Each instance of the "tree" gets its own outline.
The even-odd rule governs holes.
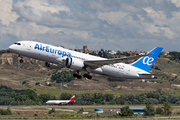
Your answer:
[[[84,112],[84,108],[80,108],[79,111],[80,112]]]
[[[108,101],[106,102],[110,101],[114,99],[114,95],[112,94],[105,94],[104,96],[106,101]]]
[[[72,96],[72,94],[70,93],[64,92],[60,95],[60,99],[65,100],[69,100]]]
[[[55,113],[55,108],[52,108],[49,112],[48,114]]]
[[[7,110],[0,109],[0,115],[12,115],[10,107],[8,107]]]
[[[164,114],[166,115],[170,115],[172,112],[172,108],[171,104],[167,101],[168,102],[164,102],[163,105]]]
[[[163,115],[164,113],[162,108],[160,107],[156,108],[156,109],[155,113],[158,114]]]
[[[88,54],[92,55],[97,56],[99,55],[97,54],[93,51],[94,52]]]
[[[99,51],[98,54],[98,56],[102,57],[103,56],[102,51]]]
[[[105,52],[103,52],[103,56],[101,57],[105,58],[108,58],[108,54]]]
[[[74,75],[74,71],[68,71],[70,72],[64,71],[60,72],[59,72],[52,75],[51,78],[52,81],[56,81],[58,83],[62,82],[60,81],[65,82],[71,82],[69,81],[74,80],[73,73]]]
[[[129,106],[126,106],[121,108],[121,112],[120,115],[123,116],[133,116],[134,113],[132,109],[129,108]]]
[[[125,53],[124,51],[122,55],[126,56],[130,56],[130,54],[126,52]]]
[[[154,105],[152,101],[146,100],[148,101],[145,101],[146,108],[144,110],[145,115],[154,115]]]
[[[11,108],[9,106],[6,111],[7,111],[8,115],[12,115]]]
[[[117,54],[120,59],[121,53],[120,51],[117,51],[116,56]]]
[[[55,99],[55,96],[52,96],[48,94],[41,94],[37,97],[44,103],[49,100],[54,99]]]

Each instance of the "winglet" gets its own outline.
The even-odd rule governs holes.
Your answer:
[[[132,62],[132,66],[139,68],[147,72],[149,72],[149,71],[156,60],[158,56],[159,55],[163,48],[161,47],[157,47],[155,48],[148,53],[149,55],[150,53],[150,55],[139,58],[138,60],[133,63]]]

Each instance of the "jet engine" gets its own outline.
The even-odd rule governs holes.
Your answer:
[[[66,58],[66,60],[65,64],[67,68],[73,68],[71,69],[81,70],[84,66],[84,62],[81,60],[74,58]]]
[[[58,65],[53,63],[45,62],[45,66],[52,69],[61,69],[63,66]]]

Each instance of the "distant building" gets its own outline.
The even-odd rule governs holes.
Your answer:
[[[110,54],[116,54],[118,52],[114,51],[109,51]]]
[[[100,52],[98,51],[93,50],[89,52],[92,53],[98,54]]]
[[[94,112],[97,113],[103,113],[103,109],[96,108],[95,110],[94,108]]]
[[[133,110],[134,114],[144,114],[144,108],[136,108],[130,107],[131,110]]]
[[[88,50],[86,45],[84,45],[83,48],[83,50],[87,52]]]
[[[139,52],[137,51],[128,51],[126,52],[130,54],[130,56],[135,56],[139,54]]]

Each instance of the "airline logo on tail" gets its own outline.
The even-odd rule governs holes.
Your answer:
[[[152,62],[154,61],[154,58],[146,56],[145,58],[144,56],[143,63],[143,64],[147,64],[149,66],[153,64]]]
[[[73,96],[69,101],[69,103],[75,102],[74,98],[75,100],[75,95],[73,95]]]
[[[139,59],[133,63],[132,62],[132,66],[139,68],[147,72],[149,72],[149,71],[156,60],[158,56],[162,50],[164,48],[160,47],[157,47],[155,48],[147,54],[151,54],[147,56],[145,56]]]

